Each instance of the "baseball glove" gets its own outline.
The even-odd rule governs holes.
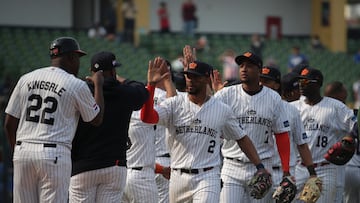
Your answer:
[[[303,201],[307,203],[315,203],[319,198],[321,194],[322,188],[322,182],[320,178],[316,177],[310,177],[306,182],[303,189],[300,194],[298,199]]]
[[[342,138],[342,140],[336,143],[333,146],[332,145],[324,156],[325,159],[334,164],[339,165],[343,165],[347,163],[352,157],[353,156],[356,149],[356,147],[354,139],[350,136],[346,136]]]
[[[250,180],[248,183],[248,185],[250,189],[250,194],[253,198],[257,199],[261,199],[262,198],[268,193],[272,186],[272,181],[271,174],[267,171],[264,169],[259,169]]]
[[[283,179],[280,183],[280,184],[277,188],[273,194],[273,199],[275,199],[277,203],[287,203],[291,202],[294,198],[297,192],[297,190],[295,182],[295,178],[291,176],[287,176],[283,178]]]

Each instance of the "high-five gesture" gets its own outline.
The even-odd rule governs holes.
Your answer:
[[[148,69],[148,73],[147,78],[148,82],[150,85],[154,85],[165,78],[170,74],[169,70],[167,67],[167,65],[166,60],[165,60],[160,57],[156,57],[154,60],[150,60],[149,62]]]
[[[189,45],[185,45],[185,47],[183,49],[183,59],[182,63],[183,61],[184,70],[186,70],[189,64],[194,61],[196,60],[196,49],[194,48],[192,49]]]
[[[212,75],[210,75],[211,80],[212,84],[212,89],[216,92],[223,88],[227,83],[227,81],[223,82],[222,81],[221,77],[222,77],[219,71],[218,70],[214,70]]]

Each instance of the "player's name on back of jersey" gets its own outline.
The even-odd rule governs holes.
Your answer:
[[[214,129],[208,127],[196,125],[197,126],[191,125],[192,126],[188,125],[184,126],[177,126],[176,129],[176,134],[190,133],[194,133],[205,134],[210,136],[216,138],[216,136],[218,132]]]
[[[64,92],[67,90],[62,87],[59,87],[59,85],[55,83],[47,81],[40,81],[36,80],[34,81],[30,81],[28,84],[27,82],[28,90],[29,91],[37,89],[48,91],[50,91],[56,94],[61,97],[63,92]]]

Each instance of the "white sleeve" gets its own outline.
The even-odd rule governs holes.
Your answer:
[[[96,102],[89,88],[85,82],[82,81],[80,82],[84,84],[79,84],[79,88],[74,94],[75,99],[76,107],[80,113],[82,118],[85,122],[89,122],[93,120],[97,115],[100,111],[100,108]]]
[[[290,131],[290,127],[289,122],[288,115],[285,109],[285,107],[281,100],[280,101],[277,105],[277,108],[275,108],[275,119],[273,123],[273,129],[274,133],[281,133]]]
[[[238,140],[242,138],[246,135],[245,133],[240,126],[240,125],[230,108],[227,108],[223,110],[228,112],[227,113],[228,117],[226,118],[225,119],[225,123],[223,129],[222,134],[225,139],[232,140]]]

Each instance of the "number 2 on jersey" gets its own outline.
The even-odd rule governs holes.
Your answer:
[[[214,153],[214,148],[216,144],[216,141],[215,140],[211,140],[210,143],[209,147],[208,148],[208,152],[210,153]]]
[[[46,114],[50,114],[55,112],[57,108],[58,102],[54,97],[46,97],[44,100],[40,95],[34,94],[30,95],[27,101],[34,102],[33,104],[29,106],[26,110],[26,121],[29,121],[37,123],[40,121],[40,123],[48,124],[49,125],[53,125],[54,123],[54,118],[46,118]],[[37,113],[41,108],[43,104],[43,103],[48,105],[40,112],[42,113]],[[33,115],[30,114],[34,111]]]

